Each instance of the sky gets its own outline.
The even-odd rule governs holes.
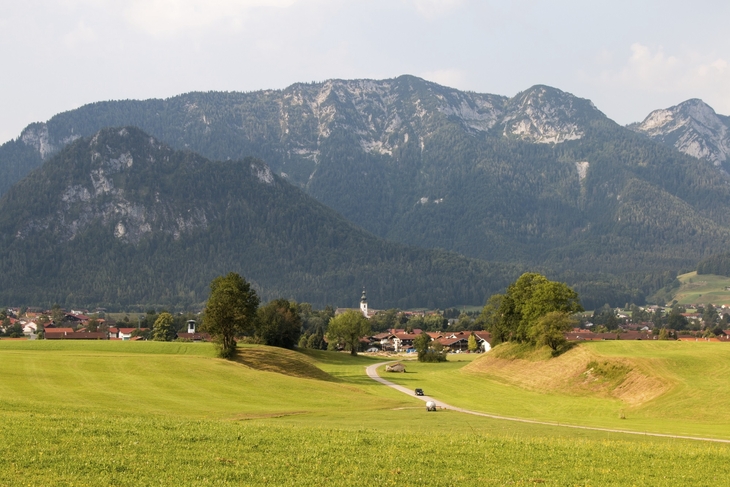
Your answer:
[[[333,79],[384,79],[409,74],[458,89],[512,96],[536,84],[547,84],[591,101],[606,115],[622,125],[643,120],[652,110],[669,107],[691,98],[701,98],[721,114],[730,115],[730,37],[727,33],[730,1],[517,0],[46,0],[0,1],[0,143],[17,138],[25,126],[88,103],[104,100],[166,98],[190,91],[249,91],[284,88],[294,83]]]

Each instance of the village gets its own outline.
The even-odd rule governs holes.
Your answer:
[[[627,305],[623,308],[604,307],[575,315],[577,326],[565,333],[565,339],[571,342],[605,340],[668,340],[730,342],[730,307],[723,305],[680,306],[675,303],[672,307]],[[334,316],[351,309],[357,310],[374,325],[384,313],[397,313],[401,327],[377,328],[370,335],[361,337],[359,351],[369,353],[385,353],[398,354],[415,352],[413,341],[424,332],[448,353],[482,353],[490,351],[493,344],[492,336],[477,312],[463,312],[456,318],[446,318],[443,311],[413,310],[409,311],[369,309],[366,292],[363,288],[359,308],[336,308]],[[136,324],[125,315],[124,321],[116,322],[103,308],[92,311],[73,309],[66,311],[55,305],[52,309],[11,307],[0,311],[0,336],[14,339],[77,340],[111,340],[134,341],[150,339],[151,323],[143,322],[140,314]],[[178,314],[173,339],[180,341],[211,341],[210,335],[198,330],[200,318],[190,319],[193,315],[189,313],[185,316]]]

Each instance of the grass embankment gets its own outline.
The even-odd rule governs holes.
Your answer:
[[[730,278],[724,276],[710,275],[698,275],[696,271],[678,276],[681,284],[674,297],[680,305],[702,304],[725,305],[730,305]]]
[[[513,346],[499,347],[468,365],[462,362],[450,362],[439,367],[428,364],[409,363],[407,375],[386,374],[388,378],[407,387],[422,387],[430,394],[453,405],[500,415],[572,424],[672,434],[730,438],[730,420],[722,413],[730,408],[729,368],[730,360],[730,347],[722,343],[658,341],[618,341],[584,343],[557,358],[549,358],[549,352],[536,352],[532,355],[516,354]]]
[[[0,342],[0,469],[0,485],[497,485],[509,484],[710,485],[724,482],[730,475],[730,446],[648,438],[498,421],[450,412],[426,413],[422,403],[365,378],[363,371],[374,359],[324,352],[301,353],[263,347],[243,347],[241,363],[229,363],[213,357],[213,348],[205,344],[95,342]],[[436,376],[451,367],[452,381],[465,391],[476,384],[467,378],[483,375],[458,371],[463,363],[428,364]],[[429,373],[426,368],[405,377]],[[502,384],[502,390],[518,388]]]

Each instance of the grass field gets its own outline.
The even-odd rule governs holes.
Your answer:
[[[242,347],[240,364],[216,360],[208,344],[101,342],[88,343],[0,341],[0,485],[534,485],[718,485],[730,477],[730,446],[669,439],[641,437],[499,421],[446,411],[426,413],[423,403],[366,379],[363,369],[376,359],[324,352],[301,353],[264,347]],[[500,407],[511,415],[528,414],[543,402],[551,414],[560,414],[561,395],[534,386],[529,390],[514,377],[493,378],[478,367],[481,360],[424,365],[409,363],[402,380],[416,382],[448,402]],[[709,409],[726,408],[721,372],[698,384],[690,378],[713,360],[726,358],[722,353],[689,347],[676,350],[661,347],[640,351],[641,358],[672,370],[676,397],[653,399],[657,425],[666,414],[679,431],[677,417],[706,402],[708,415],[695,420],[698,425],[711,423]],[[621,401],[574,391],[561,396],[565,407],[599,422]],[[627,344],[607,342],[598,344],[594,352],[618,361],[638,353]],[[648,416],[651,408],[641,405],[625,420],[641,413]],[[520,400],[537,401],[536,405],[519,404]],[[496,396],[484,403],[485,393]]]
[[[387,374],[388,379],[410,388],[420,387],[436,397],[456,406],[502,415],[572,424],[661,433],[702,436],[730,439],[730,420],[722,412],[730,409],[730,348],[725,343],[660,341],[617,341],[587,342],[558,358],[549,360],[506,360],[488,353],[468,365],[462,362],[450,362],[439,367],[415,362],[408,364],[408,374]],[[600,376],[587,372],[592,361],[595,368],[619,371],[618,377]]]
[[[676,293],[674,298],[682,305],[699,304],[730,305],[730,291],[726,289],[730,287],[730,278],[714,275],[699,275],[695,272],[691,272],[677,277],[682,284]]]

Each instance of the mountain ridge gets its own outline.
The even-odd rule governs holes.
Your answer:
[[[720,169],[727,175],[730,168],[730,117],[719,115],[708,105],[700,99],[690,99],[666,109],[661,109],[653,111],[640,123],[633,124],[628,127],[652,139],[673,147],[684,153],[697,158],[707,160]]]
[[[285,297],[318,305],[355,303],[364,284],[375,304],[405,308],[429,303],[433,308],[484,300],[489,293],[496,292],[521,270],[517,267],[475,261],[447,252],[416,249],[380,240],[355,226],[271,172],[262,161],[250,158],[239,161],[214,162],[190,151],[176,151],[134,127],[103,129],[92,137],[77,139],[11,189],[0,202],[0,301],[10,303],[126,306],[157,304],[187,308],[204,302],[211,279],[232,270],[240,273],[252,282],[264,300]]]
[[[554,269],[562,275],[610,275],[636,290],[665,272],[693,268],[698,261],[723,249],[730,230],[730,187],[713,166],[612,122],[588,100],[539,84],[512,97],[464,92],[409,76],[387,80],[333,80],[249,93],[190,93],[163,100],[101,102],[60,114],[46,123],[29,127],[25,136],[0,147],[0,168],[16,168],[42,162],[41,156],[77,136],[87,136],[105,126],[138,126],[176,149],[191,149],[212,160],[235,161],[251,155],[265,161],[275,175],[282,177],[355,224],[380,237],[418,247],[450,250],[477,259]]]

